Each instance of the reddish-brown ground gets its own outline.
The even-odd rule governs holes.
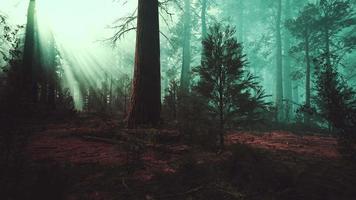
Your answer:
[[[283,131],[275,131],[275,132],[260,134],[253,134],[237,132],[232,132],[227,136],[227,140],[229,144],[236,143],[241,143],[250,145],[254,147],[272,150],[273,151],[288,151],[307,156],[313,156],[333,159],[341,157],[337,149],[337,141],[334,137],[320,136],[301,136],[293,134],[288,132]]]
[[[80,124],[73,123],[56,125],[49,125],[31,137],[28,147],[28,151],[32,160],[38,163],[48,162],[60,165],[65,164],[69,164],[73,166],[93,165],[101,167],[104,169],[128,166],[127,150],[122,145],[98,140],[91,140],[82,136],[89,135],[94,135],[100,138],[119,131],[111,122],[103,122],[90,121]],[[263,133],[232,132],[226,135],[226,143],[229,145],[237,143],[247,144],[253,147],[265,149],[283,154],[286,152],[291,152],[295,154],[311,158],[315,157],[329,160],[341,158],[337,148],[337,139],[325,136],[300,136],[288,132],[276,131],[277,132]],[[156,174],[165,175],[174,174],[178,171],[177,162],[185,158],[187,154],[185,153],[191,148],[180,143],[168,142],[167,144],[153,145],[148,145],[142,154],[140,154],[140,159],[144,167],[136,168],[131,172],[134,180],[142,183],[152,181]],[[84,198],[81,191],[68,194],[67,199],[108,199],[113,196],[104,189],[95,189],[86,192]],[[81,188],[85,186],[88,188],[95,188],[92,183],[99,184],[107,178],[103,170],[92,174],[84,174],[77,183],[77,188]],[[218,162],[222,159],[230,159],[231,153],[218,154],[195,150],[194,153],[198,164],[205,163]],[[124,180],[119,180],[119,184],[125,186]]]
[[[100,128],[89,128],[77,127],[77,128],[49,126],[49,129],[35,135],[30,139],[29,151],[31,156],[34,161],[45,161],[63,164],[67,163],[75,165],[90,164],[96,164],[104,166],[122,166],[127,164],[127,153],[120,146],[100,141],[91,141],[77,136],[82,135],[87,131],[89,134],[102,131]],[[272,151],[288,151],[307,156],[314,156],[335,159],[340,157],[337,148],[337,142],[335,138],[318,136],[300,136],[286,132],[274,132],[263,134],[255,134],[236,132],[232,132],[227,135],[227,144],[240,143],[247,144],[257,148],[261,148],[268,149]],[[148,181],[152,179],[154,173],[160,172],[163,173],[173,173],[177,170],[173,166],[175,162],[184,155],[180,153],[189,147],[182,145],[169,145],[168,147],[173,153],[162,157],[159,152],[150,149],[140,156],[146,168],[135,171],[136,177],[142,180]],[[204,160],[205,157],[209,157],[207,152],[198,160]]]
[[[91,140],[81,136],[90,135],[105,135],[108,128],[107,125],[98,126],[98,128],[84,127],[86,125],[80,125],[77,127],[72,127],[73,125],[69,124],[65,127],[62,125],[50,125],[43,131],[34,135],[30,140],[28,147],[28,151],[32,160],[36,162],[47,162],[56,163],[60,165],[66,164],[75,165],[97,165],[103,167],[121,167],[128,164],[131,155],[128,154],[124,144],[111,144],[113,143],[97,140]],[[144,168],[133,171],[135,177],[141,181],[148,181],[152,179],[154,174],[158,172],[164,174],[170,174],[175,172],[174,162],[180,158],[188,146],[181,144],[169,144],[163,149],[171,153],[163,155],[159,151],[160,148],[154,145],[149,145],[140,156],[140,159]]]
[[[76,136],[76,134],[84,134],[85,129],[77,128],[68,128],[66,129],[49,129],[33,136],[30,141],[29,151],[33,160],[38,161],[51,161],[60,163],[83,164],[94,164],[114,166],[121,166],[127,163],[127,153],[117,145],[99,141],[92,141]],[[274,132],[262,134],[254,134],[237,132],[233,132],[228,134],[226,139],[228,144],[238,143],[247,144],[257,148],[268,149],[274,151],[288,151],[307,156],[314,156],[335,159],[340,157],[337,147],[337,141],[335,138],[323,136],[300,136],[287,132]],[[159,157],[155,151],[148,151],[142,155],[142,159],[147,166],[152,166],[152,168],[161,168],[162,172],[173,173],[174,169],[168,165],[178,158],[175,153],[163,159]],[[171,152],[183,152],[187,147],[183,145],[170,145]],[[148,177],[152,176],[146,172],[139,172]],[[96,132],[90,129],[86,129],[89,133]]]

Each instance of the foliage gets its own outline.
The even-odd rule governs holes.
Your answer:
[[[317,22],[316,22],[318,15],[318,9],[315,4],[308,4],[299,12],[297,17],[293,19],[287,20],[285,24],[286,28],[290,31],[291,34],[297,38],[302,40],[302,43],[298,45],[300,49],[304,49],[304,39],[307,37],[311,37],[314,32],[315,34],[315,26]]]
[[[325,119],[331,124],[333,128],[345,133],[349,132],[350,134],[356,127],[356,92],[344,82],[339,74],[335,68],[324,63],[320,63],[322,67],[317,74],[316,86],[317,94],[316,101],[321,115]]]
[[[21,75],[20,70],[22,60],[21,59],[22,53],[20,45],[20,39],[19,35],[24,26],[13,26],[8,22],[6,17],[0,15],[0,29],[3,29],[3,33],[0,37],[0,40],[2,44],[0,47],[0,71],[0,110],[2,110],[0,117],[9,118],[13,114],[23,111],[22,104],[23,106],[23,100],[19,98],[19,94],[21,90],[20,86],[19,79]]]
[[[263,90],[258,84],[255,77],[246,71],[246,61],[245,56],[242,52],[242,46],[234,39],[235,30],[229,26],[224,27],[220,24],[216,24],[210,28],[210,32],[207,37],[203,42],[204,49],[203,54],[204,58],[201,66],[197,67],[197,72],[200,78],[195,88],[196,92],[207,99],[211,113],[216,118],[217,116],[222,117],[223,128],[225,123],[248,123],[248,121],[260,121],[258,113],[259,109],[264,109],[266,105],[263,100],[266,96]]]
[[[268,104],[264,102],[265,95],[263,90],[258,84],[255,76],[247,72],[246,67],[247,63],[244,55],[242,52],[242,46],[237,41],[235,37],[235,29],[229,26],[224,26],[218,23],[210,27],[210,31],[203,42],[202,66],[197,67],[196,71],[199,76],[199,80],[194,88],[195,91],[207,101],[207,106],[212,119],[219,121],[219,128],[222,132],[227,126],[238,125],[245,125],[250,123],[254,123],[261,120],[260,110],[265,109]]]
[[[317,3],[308,3],[303,9],[299,11],[298,16],[293,19],[286,21],[286,27],[297,40],[299,42],[289,51],[300,52],[304,51],[306,55],[302,61],[309,63],[307,59],[314,60],[318,62],[322,62],[311,68],[315,71],[316,76],[312,77],[317,85],[315,88],[317,89],[317,93],[311,92],[316,98],[323,98],[319,95],[323,87],[327,87],[320,85],[324,82],[333,82],[331,77],[335,77],[336,79],[338,71],[340,66],[344,66],[346,67],[344,58],[355,48],[355,44],[350,34],[346,34],[348,29],[349,28],[355,25],[353,6],[349,0],[322,0]],[[320,117],[325,118],[325,113],[320,114],[313,108],[320,107],[320,100],[318,105],[312,105],[301,107],[298,111],[304,113],[304,116],[308,116],[305,120],[310,118],[312,122],[320,122]],[[322,71],[319,71],[318,65],[322,65],[323,67]],[[334,89],[340,91],[343,89],[337,88],[336,84]],[[303,76],[297,76],[296,80],[300,79]],[[324,80],[328,76],[329,81]],[[325,90],[323,93],[327,93]],[[346,82],[342,84],[347,84]]]
[[[317,70],[317,79],[315,84],[317,92],[316,103],[319,111],[322,118],[328,122],[329,129],[338,134],[339,142],[339,149],[342,154],[349,159],[356,161],[356,150],[355,146],[356,142],[356,136],[355,132],[356,128],[356,91],[351,87],[347,83],[339,73],[336,67],[327,64],[324,58],[320,58],[318,65],[320,69]]]
[[[19,57],[21,53],[19,49],[19,32],[25,27],[21,25],[13,26],[8,22],[6,17],[1,15],[0,16],[0,31],[2,28],[2,35],[0,35],[0,40],[1,44],[0,49],[0,67],[1,67],[3,71],[7,72],[9,67],[10,61],[15,59]]]

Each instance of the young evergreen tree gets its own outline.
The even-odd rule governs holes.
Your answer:
[[[340,133],[350,134],[355,130],[356,126],[356,92],[343,81],[342,78],[335,67],[329,66],[326,60],[320,62],[320,69],[318,70],[316,84],[317,95],[316,102],[320,113],[323,118],[329,123],[329,127],[336,131]]]
[[[262,108],[266,105],[262,99],[265,97],[264,93],[255,81],[255,77],[248,73],[245,68],[247,63],[245,56],[242,52],[242,48],[235,37],[235,29],[229,26],[224,26],[220,24],[214,24],[210,29],[207,35],[203,41],[202,65],[196,68],[199,78],[194,90],[207,101],[207,105],[214,120],[218,122],[220,147],[224,147],[224,130],[229,124],[240,123],[251,120],[252,115],[255,120],[258,115],[251,114],[258,112],[258,108]],[[251,93],[255,89],[255,96]]]

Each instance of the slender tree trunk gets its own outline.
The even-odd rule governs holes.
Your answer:
[[[325,47],[326,61],[327,67],[331,67],[331,60],[330,45],[330,37],[329,30],[327,26],[327,24],[324,31],[325,33],[324,32],[325,36]]]
[[[184,0],[185,5],[184,10],[184,28],[183,55],[183,59],[181,75],[181,86],[182,92],[187,92],[189,91],[190,81],[190,71],[191,65],[190,67],[191,61],[191,1],[189,0]]]
[[[110,113],[112,113],[113,109],[113,78],[111,74],[110,77],[110,82],[109,97],[109,105]]]
[[[238,9],[239,7],[238,12],[238,33],[239,31],[238,36],[238,38],[240,43],[243,43],[244,39],[244,8],[245,10],[244,5],[244,0],[240,0],[239,2]]]
[[[220,92],[219,109],[219,136],[220,144],[220,148],[224,148],[224,127],[225,123],[224,114],[224,106],[223,93],[223,89],[221,86],[219,94]]]
[[[293,99],[294,103],[299,104],[299,87],[297,81],[292,82],[294,83],[293,86]]]
[[[167,56],[166,55],[163,63],[163,67],[164,65],[165,71],[164,69],[165,76],[163,76],[163,91],[162,91],[165,97],[166,95],[166,93],[169,89],[169,76],[167,75],[167,71],[169,71],[169,57]]]
[[[218,89],[219,95],[219,123],[220,121],[219,125],[220,143],[220,148],[224,149],[224,140],[225,124],[225,120],[224,109],[225,105],[224,98],[224,89],[225,81],[224,72],[223,66],[220,66],[219,71],[220,69],[219,82],[218,80],[219,86],[219,91]]]
[[[293,99],[293,92],[291,76],[291,65],[289,53],[290,47],[290,37],[291,37],[288,30],[284,29],[285,30],[284,39],[284,63],[283,67],[284,71],[284,93],[286,101],[285,118],[287,122],[289,122],[292,116],[293,105],[291,102]],[[285,11],[285,20],[291,19],[290,18],[291,13],[290,4],[290,0],[286,0]]]
[[[276,25],[276,46],[277,44],[276,53],[276,99],[277,115],[277,119],[279,122],[282,118],[283,114],[282,115],[283,107],[283,81],[282,60],[282,51],[281,30],[281,25],[282,5],[282,0],[278,0],[277,16]]]
[[[159,25],[158,0],[138,0],[137,32],[136,41],[136,45],[135,62],[133,84],[133,89],[130,108],[128,116],[128,128],[135,128],[141,125],[152,126],[158,125],[160,120],[161,100],[160,50]]]
[[[202,10],[201,15],[202,31],[202,39],[204,39],[207,34],[207,23],[206,19],[207,9],[207,0],[202,0]]]
[[[305,105],[308,110],[309,110],[311,105],[310,101],[311,93],[311,71],[310,54],[309,41],[309,37],[307,34],[305,37],[305,51],[306,69],[306,81],[305,98]],[[305,123],[308,124],[310,123],[310,118],[308,113],[306,113],[304,119]]]

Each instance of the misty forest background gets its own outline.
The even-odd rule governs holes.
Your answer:
[[[222,111],[224,115],[234,112],[240,121],[231,126],[238,127],[255,127],[259,124],[253,121],[258,119],[271,123],[300,124],[332,129],[341,129],[354,125],[355,96],[354,90],[356,74],[354,54],[355,40],[354,1],[289,1],[279,1],[220,2],[198,1],[166,2],[158,3],[160,27],[154,25],[158,20],[145,18],[137,24],[138,13],[134,2],[110,2],[124,11],[111,23],[105,24],[110,18],[108,14],[100,26],[105,26],[104,31],[90,32],[95,26],[88,27],[87,22],[80,22],[86,15],[79,11],[73,14],[71,8],[68,15],[59,23],[60,17],[54,18],[48,13],[61,9],[60,4],[39,2],[31,1],[27,12],[20,6],[26,2],[10,3],[7,7],[9,14],[2,10],[1,23],[3,32],[1,36],[2,92],[2,105],[7,108],[20,110],[21,114],[35,110],[37,114],[57,110],[70,109],[74,111],[118,114],[124,119],[129,111],[135,60],[140,60],[139,56],[152,56],[151,61],[146,61],[149,68],[153,65],[151,72],[141,72],[140,77],[146,74],[160,74],[161,86],[146,87],[144,93],[161,97],[163,117],[152,117],[166,122],[177,120],[180,111],[185,112],[190,108],[180,108],[179,102],[189,93],[194,96],[205,96],[196,88],[199,84],[206,89],[211,83],[201,83],[203,72],[216,73],[204,69],[223,61],[227,55],[203,51],[213,45],[204,42],[216,43],[224,51],[230,50],[239,56],[240,63],[229,63],[221,68],[241,68],[241,75],[234,74],[236,80],[228,80],[222,95],[227,100],[221,104],[232,104],[236,108],[226,108]],[[136,44],[147,43],[146,52],[135,51],[135,32],[140,26],[152,30],[150,34],[159,32],[159,49],[152,50],[154,42],[140,36]],[[249,96],[247,99],[262,101],[255,105],[240,111],[244,107],[243,98],[230,99],[226,96],[237,92]],[[214,100],[219,94],[218,88],[212,88],[209,101],[210,113],[219,115],[219,102]],[[228,86],[233,81],[245,81],[250,78],[250,84],[235,91]],[[239,45],[234,51],[230,45],[224,46],[224,39]],[[15,97],[9,97],[11,89],[17,92]],[[220,27],[219,31],[212,31],[217,23]],[[161,106],[150,102],[158,111]],[[93,9],[94,3],[83,8]],[[154,69],[160,61],[160,70]],[[91,16],[88,20],[101,17]],[[60,30],[60,28],[72,28],[69,30]],[[160,94],[154,91],[160,88]],[[147,78],[148,83],[153,79]],[[72,34],[66,32],[77,32]]]
[[[261,133],[275,130],[286,131],[299,135],[315,134],[319,136],[336,138],[341,153],[350,161],[356,158],[356,0],[219,0],[115,1],[72,1],[47,2],[42,0],[0,2],[0,115],[1,147],[7,150],[2,157],[4,163],[10,163],[9,159],[20,154],[13,149],[21,149],[40,125],[96,119],[106,121],[114,121],[112,132],[120,130],[127,132],[164,135],[166,129],[177,131],[184,144],[201,146],[219,154],[230,148],[229,132],[234,131]],[[108,136],[91,138],[117,143],[112,133]],[[127,148],[137,153],[139,146],[136,139]]]

